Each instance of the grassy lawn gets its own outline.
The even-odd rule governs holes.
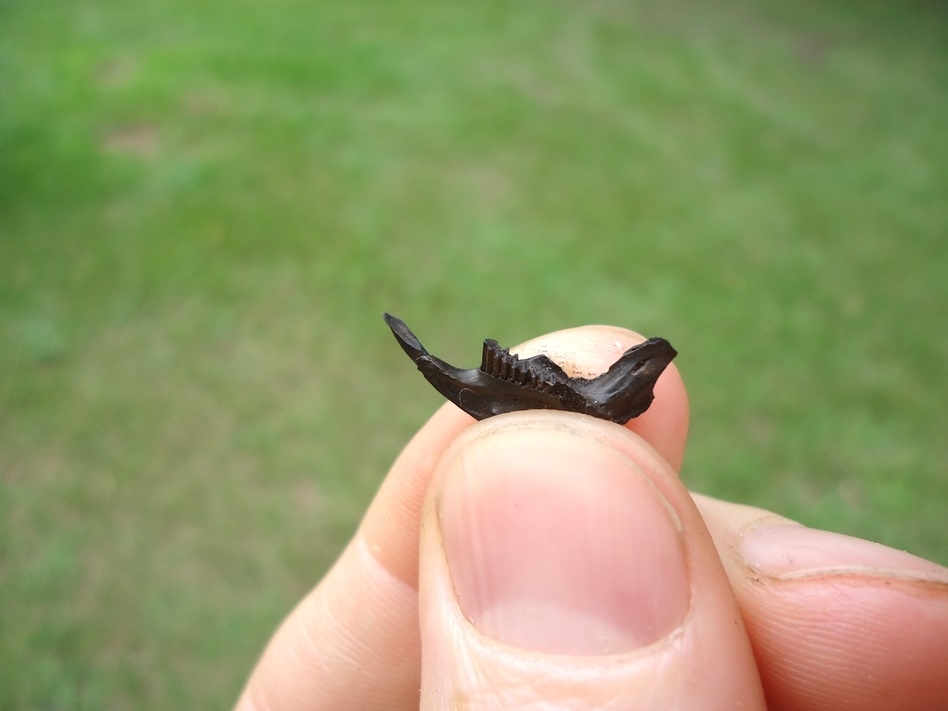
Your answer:
[[[404,318],[439,356],[473,366],[484,336],[509,345],[547,331],[585,323],[611,323],[671,339],[692,398],[693,436],[682,477],[696,490],[781,511],[805,523],[878,540],[948,564],[948,328],[948,10],[943,3],[713,0],[435,3],[380,2],[8,1],[0,9],[0,709],[228,708],[273,627],[338,554],[394,456],[440,401],[405,359],[379,316],[386,309]]]

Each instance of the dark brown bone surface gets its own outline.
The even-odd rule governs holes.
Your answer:
[[[426,379],[445,397],[478,420],[504,413],[529,409],[547,409],[577,412],[623,424],[646,411],[653,400],[653,388],[659,376],[677,353],[668,341],[661,338],[652,338],[627,350],[604,374],[591,379],[568,376],[562,368],[543,354],[522,360],[490,339],[484,341],[481,367],[463,371],[429,354],[404,322],[388,313],[383,316],[402,348],[416,364]]]

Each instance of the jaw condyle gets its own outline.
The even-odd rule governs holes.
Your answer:
[[[466,370],[457,368],[430,354],[403,321],[387,313],[383,317],[400,345],[435,389],[460,408],[478,420],[504,413],[530,409],[562,410],[580,413],[623,424],[645,412],[652,402],[654,385],[665,368],[678,353],[664,338],[653,338],[630,348],[603,374],[593,378],[571,377],[545,354],[522,359],[490,338],[484,341],[480,368]]]

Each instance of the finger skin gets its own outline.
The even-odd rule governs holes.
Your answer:
[[[640,437],[610,423],[572,414],[531,411],[500,416],[466,429],[443,459],[425,506],[422,546],[421,603],[423,667],[421,710],[436,711],[459,708],[478,711],[571,709],[577,711],[696,709],[711,711],[729,709],[764,710],[764,700],[754,660],[738,608],[706,527],[676,472]],[[678,527],[686,573],[681,583],[690,589],[682,621],[654,641],[616,653],[549,653],[500,641],[485,632],[484,618],[467,619],[448,566],[441,516],[463,514],[462,508],[436,504],[441,475],[463,480],[467,499],[480,501],[481,520],[470,529],[485,538],[495,525],[508,526],[538,507],[528,487],[510,510],[510,518],[499,521],[491,514],[503,500],[493,492],[507,492],[505,482],[525,471],[527,482],[538,481],[546,488],[583,477],[605,479],[618,498],[626,494],[643,496],[647,493],[626,485],[624,479],[644,477],[672,511]],[[591,512],[556,503],[549,520],[573,520],[566,531],[551,530],[544,550],[565,551],[568,540],[589,525],[617,531],[636,530],[615,521],[625,508],[603,498]],[[647,544],[654,539],[647,530],[638,530],[631,540],[621,535],[603,543],[627,559],[651,561]],[[663,584],[662,565],[657,561],[641,575]],[[565,569],[553,589],[569,585],[570,571]],[[614,452],[614,458],[596,455],[601,448]],[[475,584],[488,587],[494,583],[482,577]],[[595,469],[584,469],[586,461],[596,461]],[[676,595],[677,587],[663,594]]]
[[[453,441],[476,421],[449,403],[439,409],[403,450],[387,476],[354,537],[335,565],[280,626],[255,668],[238,703],[237,711],[360,710],[367,708],[392,711],[418,708],[421,662],[418,610],[418,550],[422,506],[435,466]],[[525,357],[542,351],[577,374],[596,374],[607,369],[622,352],[645,339],[631,331],[605,326],[591,326],[559,332],[530,341],[514,351]],[[626,426],[639,434],[678,470],[683,455],[688,423],[688,401],[679,373],[672,363],[656,384],[654,402],[647,412]]]
[[[790,522],[766,511],[698,496],[694,497],[712,533],[741,609],[755,652],[770,711],[854,711],[871,708],[875,711],[934,711],[948,708],[948,571],[923,561],[912,562],[912,570],[902,573],[884,567],[874,570],[863,564],[816,570],[811,574],[775,577],[754,569],[741,554],[741,537],[756,527]],[[906,555],[900,552],[880,550],[884,561]],[[852,554],[844,548],[840,557]]]

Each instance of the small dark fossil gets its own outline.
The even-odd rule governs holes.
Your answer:
[[[476,369],[465,370],[457,368],[431,355],[403,321],[387,313],[383,317],[402,348],[416,364],[426,379],[445,397],[477,420],[508,412],[531,409],[563,410],[581,413],[623,424],[646,411],[653,400],[653,388],[659,376],[678,352],[663,338],[652,338],[627,350],[606,372],[595,378],[570,377],[564,370],[544,354],[522,359],[490,338],[484,341],[481,366]]]

